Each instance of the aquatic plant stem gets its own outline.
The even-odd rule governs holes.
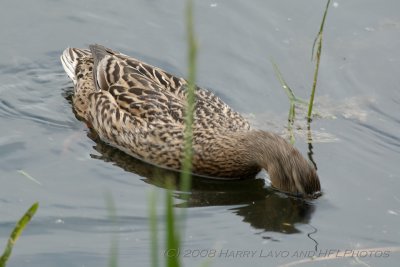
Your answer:
[[[193,132],[193,126],[195,102],[195,92],[196,70],[197,46],[194,32],[193,9],[193,0],[188,0],[186,6],[186,17],[187,33],[188,55],[188,75],[187,98],[187,103],[185,115],[185,130],[184,157],[182,167],[182,171],[180,189],[186,192],[190,190],[191,184],[191,178],[192,160],[193,152],[192,148]]]
[[[9,238],[5,249],[1,257],[0,258],[0,267],[5,267],[8,260],[12,252],[13,247],[16,242],[21,234],[36,212],[39,206],[39,202],[35,202],[26,212],[17,223],[15,227],[11,233]]]
[[[157,211],[156,206],[157,200],[155,190],[154,192],[154,188],[150,193],[149,201],[149,218],[150,224],[151,252],[150,256],[151,260],[151,267],[157,267],[159,266],[158,253],[158,239],[157,218]]]
[[[293,145],[295,142],[295,138],[293,128],[295,117],[295,103],[291,101],[290,106],[288,118],[288,128],[290,135],[290,143]]]
[[[188,51],[188,83],[186,95],[187,100],[185,112],[184,148],[183,153],[183,159],[181,169],[180,190],[184,192],[189,192],[191,187],[191,173],[192,167],[193,147],[192,143],[193,139],[193,127],[195,103],[195,90],[196,70],[197,46],[194,31],[193,6],[193,0],[187,0],[185,13],[186,17],[186,24]],[[186,217],[186,213],[185,209],[181,209],[179,220],[177,220],[174,211],[174,203],[172,193],[172,184],[168,184],[167,188],[166,197],[166,249],[164,253],[166,262],[168,267],[180,267],[180,258],[179,254],[181,238],[184,231],[184,221]],[[190,194],[184,194],[184,200],[183,207],[187,206],[187,200]]]
[[[111,240],[111,244],[110,248],[109,255],[108,267],[117,267],[118,265],[118,238],[116,234],[114,234]],[[115,202],[111,192],[107,191],[104,196],[105,196],[106,205],[109,219],[115,224],[117,223],[117,215]]]
[[[290,137],[290,143],[293,144],[295,143],[295,138],[293,129],[293,125],[295,120],[295,116],[296,112],[295,111],[296,103],[302,104],[303,105],[307,105],[308,103],[302,99],[298,98],[294,95],[293,91],[286,82],[278,67],[276,63],[271,59],[271,62],[273,66],[274,70],[275,73],[282,87],[286,93],[288,97],[290,104],[289,112],[288,117],[288,129]]]
[[[293,91],[286,82],[282,74],[279,69],[277,64],[275,63],[273,59],[270,59],[271,63],[272,63],[275,74],[277,77],[281,85],[288,97],[290,102],[292,102],[304,105],[308,105],[308,102],[296,96]]]
[[[315,94],[315,90],[316,90],[319,68],[320,61],[322,49],[323,31],[326,18],[330,3],[330,0],[328,0],[326,6],[323,17],[320,27],[320,29],[314,41],[312,52],[312,58],[315,59],[316,63],[316,67],[315,67],[313,83],[309,102],[308,112],[307,117],[308,121],[312,121],[312,112]],[[314,50],[316,43],[317,45],[317,49],[314,58]]]
[[[166,258],[166,262],[168,267],[180,267],[180,258],[178,253],[180,246],[180,237],[178,228],[176,222],[174,211],[174,206],[172,193],[170,188],[166,194],[166,249],[164,253]]]

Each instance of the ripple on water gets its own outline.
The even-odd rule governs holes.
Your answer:
[[[0,86],[0,117],[5,118],[1,122],[7,124],[7,119],[19,119],[32,121],[44,125],[57,128],[76,128],[77,123],[76,120],[70,111],[70,106],[62,96],[62,88],[66,87],[68,80],[64,74],[58,61],[58,57],[45,57],[41,62],[26,62],[22,64],[7,66],[0,66],[0,75],[2,82]]]
[[[382,151],[391,151],[396,153],[400,153],[400,134],[393,134],[399,132],[396,130],[400,128],[400,120],[393,115],[387,112],[385,112],[375,103],[371,103],[368,107],[370,111],[370,119],[364,122],[358,122],[357,125],[363,133],[367,135],[371,142],[369,145],[376,144],[376,152]]]
[[[311,131],[308,130],[308,126],[306,118],[308,109],[308,107],[301,105],[296,105],[296,118],[293,127],[293,131],[296,138],[308,143],[310,136],[313,143],[330,143],[339,141],[340,139],[333,131],[324,127],[315,127],[319,120],[324,121],[324,123],[341,118],[348,120],[353,120],[359,122],[363,122],[367,121],[369,115],[367,111],[370,104],[375,102],[375,98],[360,96],[349,97],[342,100],[336,100],[326,95],[324,96],[318,96],[316,99],[313,111],[314,115],[313,123],[311,123]],[[245,116],[255,128],[260,128],[265,130],[279,133],[288,140],[291,138],[287,126],[287,113],[281,114],[266,113],[267,114],[249,114]]]

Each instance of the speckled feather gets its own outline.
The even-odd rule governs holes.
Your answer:
[[[91,45],[89,50],[73,48],[66,49],[61,57],[64,68],[75,85],[73,104],[76,113],[94,129],[102,140],[137,158],[162,167],[180,170],[183,146],[184,118],[187,90],[187,83],[186,79],[176,77],[158,68],[99,45]],[[275,134],[262,131],[251,130],[248,122],[238,113],[234,111],[218,97],[208,90],[196,87],[196,96],[193,130],[193,172],[200,175],[223,179],[236,179],[253,177],[262,167],[268,170],[273,185],[282,191],[311,194],[320,190],[319,181],[315,171],[294,147]]]

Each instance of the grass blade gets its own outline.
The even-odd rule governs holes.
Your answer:
[[[293,146],[295,142],[295,138],[293,128],[295,117],[295,103],[291,101],[290,106],[288,118],[288,129],[290,136],[290,142]]]
[[[185,192],[189,191],[191,187],[191,175],[193,151],[192,145],[193,135],[193,127],[195,104],[195,92],[197,49],[197,45],[194,30],[193,7],[193,0],[187,0],[185,13],[186,17],[187,40],[188,48],[188,73],[187,100],[185,112],[184,148],[183,153],[183,158],[181,170],[180,189]],[[180,261],[179,253],[180,245],[180,237],[184,231],[183,227],[183,223],[185,219],[185,209],[181,210],[180,216],[178,222],[174,212],[174,202],[170,186],[166,193],[166,224],[167,228],[166,239],[166,262],[168,267],[180,267]],[[190,194],[184,194],[186,199]],[[187,202],[185,198],[184,206]],[[182,225],[178,226],[179,221]],[[155,247],[153,252],[157,250]]]
[[[279,69],[277,64],[271,59],[271,63],[272,63],[275,74],[277,77],[282,87],[286,93],[288,97],[290,102],[292,102],[304,105],[308,105],[308,102],[300,98],[296,97],[293,91],[286,82],[282,74]]]
[[[171,190],[167,190],[166,197],[166,216],[167,234],[167,238],[166,251],[171,252],[173,254],[168,253],[166,257],[167,267],[180,267],[179,255],[178,250],[179,252],[180,244],[178,230],[175,218],[173,203],[173,198]]]
[[[0,267],[5,267],[8,260],[12,252],[13,247],[17,240],[36,212],[39,206],[39,202],[35,202],[26,212],[17,223],[10,236],[8,240],[8,242],[3,254],[0,258]]]
[[[193,125],[195,102],[195,90],[196,70],[197,50],[197,46],[194,32],[193,9],[193,0],[188,0],[186,7],[186,17],[187,33],[188,55],[188,77],[187,100],[187,104],[185,112],[185,130],[184,137],[185,141],[184,146],[184,157],[182,165],[181,185],[181,190],[186,191],[190,190],[191,184],[191,177],[192,159],[193,153],[192,149],[193,129]]]
[[[109,255],[110,255],[109,258],[108,266],[111,267],[117,267],[118,265],[118,240],[115,235],[112,239],[111,244]]]
[[[159,266],[158,253],[158,239],[157,218],[157,212],[156,205],[157,201],[155,192],[154,190],[150,192],[149,203],[149,220],[150,224],[151,252],[150,256],[151,258],[151,266],[153,267],[157,267]]]
[[[316,62],[316,67],[315,67],[313,83],[309,102],[308,112],[307,117],[310,122],[311,120],[312,111],[314,100],[316,87],[317,83],[319,68],[320,61],[322,49],[323,31],[326,18],[330,3],[330,0],[328,0],[326,6],[320,28],[316,38],[315,38],[312,50],[312,58],[314,58]],[[317,45],[317,49],[315,53],[314,54],[315,46],[316,45]]]
[[[293,91],[286,82],[276,63],[272,60],[271,61],[275,74],[277,77],[282,87],[286,93],[288,97],[290,104],[289,112],[288,117],[288,129],[290,137],[290,143],[293,144],[295,143],[295,138],[293,129],[293,125],[295,120],[295,114],[296,114],[295,110],[296,104],[308,105],[309,104],[305,101],[295,96]]]
[[[117,267],[118,265],[118,238],[116,234],[114,234],[111,241],[111,245],[110,248],[108,266],[111,267]],[[116,206],[112,195],[109,191],[105,193],[105,198],[108,215],[109,219],[115,224],[117,223],[117,217]]]

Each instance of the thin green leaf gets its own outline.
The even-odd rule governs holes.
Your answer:
[[[150,224],[151,246],[151,255],[150,253],[151,261],[151,266],[153,267],[157,267],[159,266],[158,253],[158,239],[157,218],[157,214],[156,203],[157,201],[155,192],[154,190],[150,192],[149,203],[149,220]]]
[[[116,222],[117,218],[116,207],[113,197],[110,191],[107,191],[104,195],[106,203],[106,206],[108,214],[109,219],[110,219],[114,222]]]
[[[330,3],[330,0],[328,0],[326,6],[320,28],[316,38],[315,38],[312,50],[312,56],[313,54],[316,61],[316,67],[315,67],[313,83],[309,102],[308,113],[307,115],[308,121],[311,121],[312,112],[315,94],[317,83],[319,68],[320,61],[322,49],[323,31],[326,18]],[[317,49],[315,53],[314,52],[315,46],[317,43]]]
[[[7,245],[4,251],[2,256],[0,258],[0,267],[5,267],[8,260],[12,252],[13,247],[17,240],[36,212],[39,206],[39,202],[35,202],[26,212],[17,223],[10,236],[8,240]]]
[[[111,267],[117,267],[118,265],[118,240],[116,236],[115,235],[112,239],[111,244],[109,255],[109,259],[108,266]]]
[[[186,6],[186,20],[188,52],[188,76],[187,99],[187,103],[185,113],[185,131],[184,135],[185,139],[184,150],[184,157],[182,166],[181,183],[181,191],[188,191],[191,186],[191,177],[192,159],[193,153],[192,149],[193,129],[193,123],[195,103],[195,91],[196,71],[197,49],[197,44],[194,31],[193,4],[193,0],[188,0]]]
[[[115,233],[112,237],[109,255],[108,267],[117,267],[118,265],[118,238],[116,234]],[[114,223],[116,224],[117,222],[117,215],[115,202],[113,197],[110,191],[105,192],[105,198],[108,215],[109,219]]]
[[[173,205],[173,198],[171,190],[167,190],[166,195],[166,220],[167,230],[166,251],[173,252],[177,252],[171,254],[167,252],[166,256],[167,267],[179,267],[180,265],[179,253],[176,253],[179,251],[180,245],[178,230],[175,220],[174,210]]]
[[[271,62],[273,66],[274,71],[282,87],[286,93],[288,97],[290,102],[293,102],[304,105],[308,105],[308,102],[296,96],[295,95],[293,91],[286,82],[282,74],[279,69],[278,65],[271,59]]]
[[[288,97],[290,101],[291,101],[296,98],[293,92],[289,86],[286,82],[276,63],[271,59],[271,62],[273,66],[274,71],[281,85]]]
[[[288,129],[290,136],[290,143],[293,145],[295,142],[295,138],[293,128],[293,126],[295,118],[295,103],[291,101],[290,106],[288,120]]]

